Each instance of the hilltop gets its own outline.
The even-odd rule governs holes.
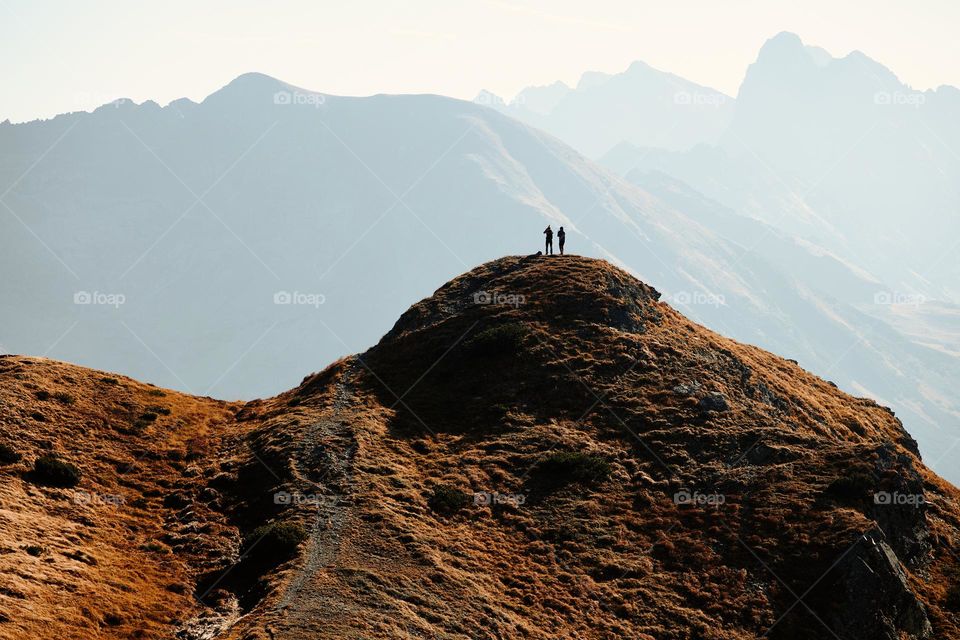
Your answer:
[[[605,262],[586,258],[529,256],[497,259],[454,279],[404,313],[378,344],[363,354],[342,359],[277,397],[240,404],[193,397],[63,363],[17,356],[0,358],[0,436],[21,459],[3,465],[3,525],[0,529],[0,637],[283,638],[757,638],[960,638],[960,560],[954,546],[960,529],[957,490],[924,467],[915,443],[889,409],[848,395],[794,363],[703,329],[660,301],[658,291]],[[47,487],[30,468],[44,453],[53,453],[81,473],[77,486]]]

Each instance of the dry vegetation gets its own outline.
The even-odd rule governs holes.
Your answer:
[[[956,490],[923,467],[914,443],[888,409],[841,392],[788,361],[704,330],[658,301],[658,293],[602,261],[568,258],[506,258],[474,269],[410,309],[374,349],[332,365],[277,398],[237,405],[190,397],[60,363],[28,358],[0,358],[0,441],[21,458],[3,464],[0,540],[0,637],[219,638],[609,638],[704,639],[777,638],[960,638],[960,566],[954,544],[960,524]],[[32,471],[36,457],[52,453],[81,472],[76,487],[47,486]],[[925,504],[876,505],[875,492],[924,496]],[[474,303],[480,291],[526,297],[521,305]],[[77,503],[90,496],[124,496],[121,504]],[[684,492],[705,498],[704,504],[677,504]]]

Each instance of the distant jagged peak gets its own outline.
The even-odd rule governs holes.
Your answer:
[[[835,56],[822,47],[805,44],[797,34],[786,31],[782,31],[766,41],[760,50],[756,61],[748,71],[748,76],[765,70],[782,75],[792,70],[805,69],[812,71],[831,68],[841,70],[849,69],[851,73],[869,74],[881,83],[900,82],[895,75],[885,66],[858,50],[854,50],[842,57]]]
[[[611,79],[615,75],[602,72],[594,71],[588,71],[583,73],[576,87],[577,92],[593,88],[602,85]]]
[[[517,94],[511,102],[511,106],[523,108],[536,113],[547,114],[564,98],[574,90],[562,81],[558,80],[550,84],[526,87]]]

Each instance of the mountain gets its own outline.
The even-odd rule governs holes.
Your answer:
[[[240,399],[272,395],[292,386],[315,365],[373,345],[410,300],[428,295],[435,281],[505,253],[528,253],[539,247],[545,225],[566,226],[570,252],[607,258],[657,286],[672,303],[699,322],[794,359],[846,389],[881,400],[902,414],[937,471],[960,482],[955,361],[864,313],[844,291],[870,297],[888,288],[840,260],[804,256],[803,246],[789,252],[801,262],[779,265],[780,251],[757,251],[755,238],[733,236],[733,217],[712,224],[696,196],[675,200],[678,189],[640,188],[610,174],[556,139],[484,106],[436,96],[337,97],[309,92],[256,73],[240,77],[199,104],[181,100],[164,107],[119,100],[92,113],[69,114],[47,121],[0,126],[0,270],[16,276],[0,280],[5,316],[0,341],[8,351],[49,356],[144,379],[192,393]],[[800,263],[830,274],[829,279],[804,277]]]
[[[630,173],[630,180],[667,205],[685,212],[689,217],[713,233],[742,248],[741,259],[754,256],[790,279],[775,285],[812,304],[809,313],[795,309],[790,312],[794,327],[815,334],[804,337],[806,348],[815,355],[801,357],[805,364],[823,375],[839,374],[842,387],[897,407],[898,414],[917,433],[923,433],[923,448],[931,453],[931,465],[953,479],[954,475],[944,463],[953,453],[960,410],[949,398],[960,374],[957,346],[957,305],[925,299],[922,295],[905,294],[858,266],[856,262],[836,254],[819,245],[752,218],[745,217],[692,189],[689,185],[657,171]],[[709,305],[678,305],[695,318],[705,317],[701,310]],[[901,392],[902,388],[916,384],[920,394],[915,398]],[[779,335],[768,334],[757,338],[766,346],[779,339]],[[938,433],[939,444],[928,450],[927,434]],[[785,341],[772,348],[786,354],[791,348]],[[723,321],[712,317],[707,323],[723,328]],[[778,303],[789,309],[790,301]],[[823,323],[820,314],[831,319]],[[850,332],[856,337],[849,343]]]
[[[701,143],[715,143],[731,120],[735,99],[714,89],[691,82],[673,74],[660,71],[638,60],[620,74],[585,73],[574,90],[561,82],[539,87],[529,87],[521,91],[509,104],[488,92],[481,92],[478,100],[533,126],[552,134],[591,158],[599,158],[621,143],[682,151]]]
[[[960,532],[957,490],[924,467],[914,442],[888,408],[850,396],[791,362],[697,326],[663,302],[656,290],[605,262],[583,258],[530,256],[500,258],[459,276],[404,313],[376,346],[306,377],[298,387],[269,399],[236,404],[189,396],[118,376],[40,358],[0,357],[4,520],[1,561],[2,637],[253,639],[438,637],[793,638],[830,637],[877,640],[959,637],[960,631],[960,561],[954,541]]]
[[[764,45],[741,85],[730,124],[715,143],[680,152],[655,150],[626,140],[603,161],[623,172],[658,170],[677,178],[732,209],[809,240],[841,256],[885,282],[899,294],[956,303],[960,298],[960,262],[954,259],[960,227],[960,194],[955,187],[960,179],[960,90],[950,86],[920,92],[899,80],[890,70],[857,50],[840,59],[805,44],[794,34],[782,32]]]

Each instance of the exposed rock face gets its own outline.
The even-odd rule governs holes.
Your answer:
[[[712,393],[700,399],[699,404],[700,408],[705,412],[717,412],[726,411],[729,407],[726,397],[721,393]]]
[[[834,630],[840,637],[867,640],[900,640],[905,637],[920,640],[934,637],[933,630],[925,608],[909,585],[905,571],[897,555],[884,539],[881,531],[871,531],[858,540],[854,549],[842,562],[838,568],[837,585],[844,597],[837,604],[838,612],[829,619],[835,623]]]
[[[658,292],[601,261],[543,256],[498,259],[452,281],[407,311],[376,347],[334,364],[278,397],[241,404],[191,397],[61,363],[18,357],[0,357],[0,439],[22,456],[1,465],[0,604],[22,602],[3,609],[0,637],[155,638],[278,640],[326,638],[483,638],[800,639],[888,640],[960,638],[960,516],[956,490],[926,469],[898,420],[872,401],[853,398],[787,361],[705,330],[658,301]],[[52,452],[83,473],[74,488],[38,486],[29,472],[35,458]],[[122,495],[122,505],[92,503],[90,496]]]

